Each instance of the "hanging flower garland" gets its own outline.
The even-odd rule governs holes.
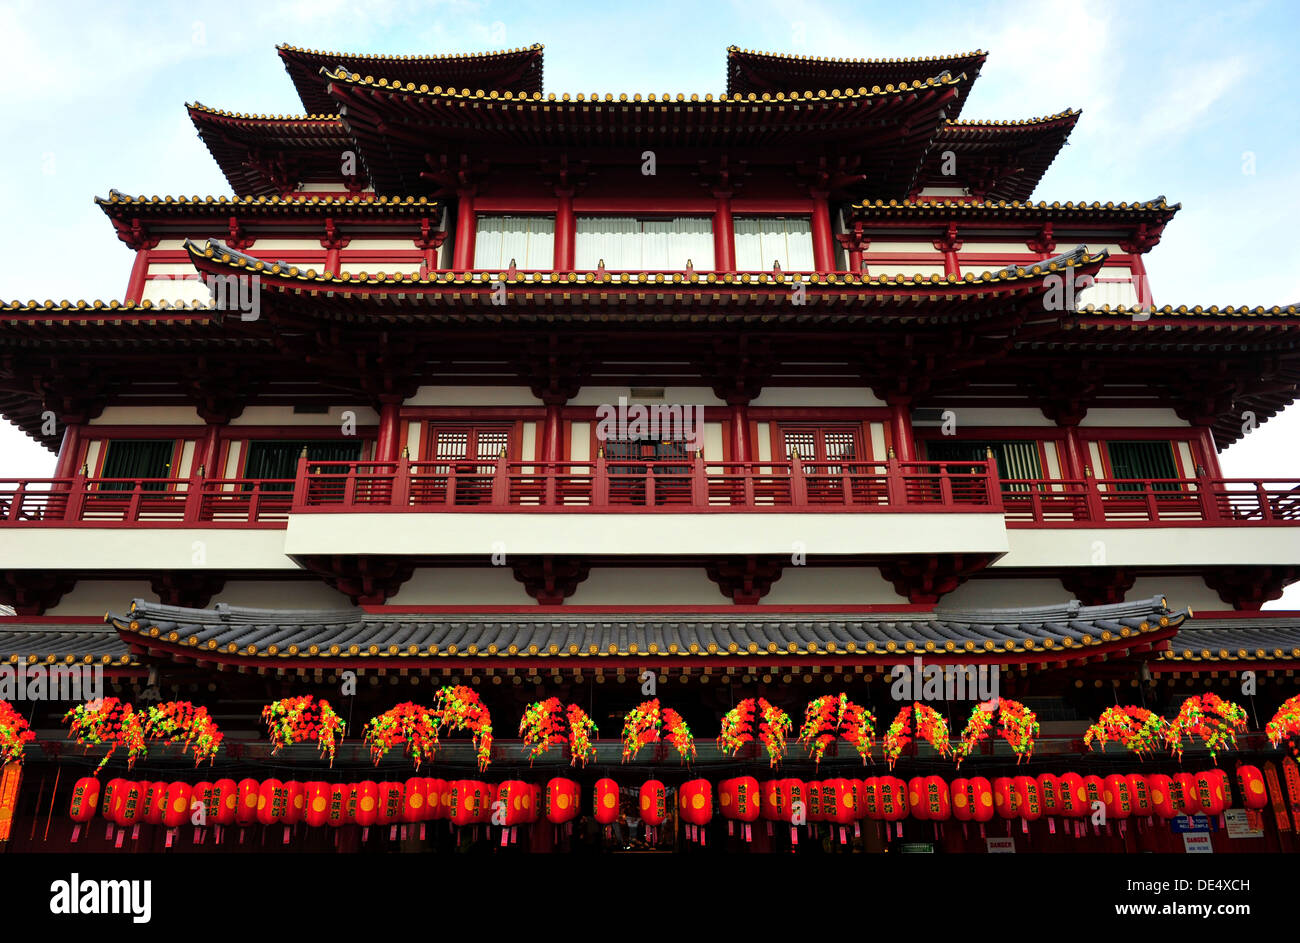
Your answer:
[[[491,752],[493,736],[490,713],[475,691],[464,685],[442,687],[437,694],[434,712],[439,717],[439,726],[447,726],[450,731],[469,730],[472,736],[479,772],[486,770],[491,761]]]
[[[1199,738],[1208,749],[1212,760],[1217,766],[1217,753],[1220,748],[1236,749],[1236,731],[1245,731],[1247,724],[1247,715],[1243,708],[1212,693],[1189,697],[1182,704],[1178,714],[1166,729],[1164,735],[1166,742],[1181,761],[1183,750],[1182,740],[1185,733],[1191,740]]]
[[[187,701],[171,701],[148,707],[143,733],[149,738],[182,743],[182,754],[193,748],[196,768],[205,759],[212,764],[224,738],[218,726],[204,707],[198,707]]]
[[[785,712],[771,704],[765,699],[746,698],[724,715],[717,741],[721,751],[734,756],[743,744],[754,740],[754,726],[756,711],[758,718],[758,739],[768,753],[770,766],[774,766],[784,756],[786,748],[785,736],[793,730],[793,723]]]
[[[949,756],[953,752],[946,720],[933,707],[914,701],[913,705],[902,707],[887,731],[883,743],[885,757],[891,770],[912,738],[913,724],[916,734],[927,742],[942,756]]]
[[[1115,740],[1131,751],[1141,756],[1155,751],[1161,744],[1167,724],[1162,717],[1144,708],[1133,706],[1112,706],[1103,711],[1098,721],[1085,731],[1084,744],[1090,748],[1095,741],[1103,752],[1108,741]]]
[[[405,755],[412,760],[417,771],[424,760],[433,758],[439,745],[438,731],[440,718],[437,712],[411,702],[405,702],[371,719],[364,727],[364,740],[376,765],[394,746],[405,745]]]
[[[1284,739],[1293,735],[1300,734],[1300,693],[1285,701],[1267,724],[1265,729],[1268,738],[1273,747],[1278,747]]]
[[[807,705],[804,723],[800,730],[799,742],[805,744],[818,766],[826,750],[839,733],[851,744],[863,758],[864,765],[870,757],[875,734],[876,719],[873,714],[848,699],[847,694],[842,693],[838,696],[826,695],[815,699]]]
[[[139,758],[147,755],[143,722],[130,704],[113,697],[90,701],[67,712],[62,719],[70,726],[70,735],[74,736],[78,744],[109,745],[109,750],[95,769],[96,776],[120,746],[126,747],[128,769],[132,769]]]
[[[0,767],[11,762],[21,763],[26,743],[35,739],[35,733],[31,731],[25,718],[11,707],[8,702],[0,700]]]
[[[1031,758],[1035,742],[1040,729],[1035,713],[1019,702],[1005,698],[977,704],[972,710],[960,740],[953,749],[953,756],[958,768],[963,760],[969,757],[980,743],[990,736],[996,714],[1000,736],[1008,742],[1017,757],[1017,765],[1023,759]]]
[[[676,749],[683,761],[687,763],[697,755],[692,732],[679,713],[669,708],[661,708],[658,698],[642,702],[625,716],[623,732],[623,763],[634,759],[644,745],[666,739]]]
[[[585,712],[574,703],[565,708],[557,696],[527,705],[521,721],[519,731],[531,765],[534,760],[548,751],[553,743],[566,743],[570,744],[571,766],[595,758],[596,753],[591,734],[597,733],[597,726]]]
[[[276,754],[285,746],[316,741],[322,756],[328,755],[331,768],[334,760],[338,743],[342,741],[344,733],[344,722],[325,699],[317,700],[310,695],[281,699],[265,706],[262,713],[272,744],[272,755]]]

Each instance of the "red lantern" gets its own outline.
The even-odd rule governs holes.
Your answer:
[[[191,808],[195,801],[201,801],[203,810],[203,826],[214,826],[219,809],[220,797],[214,784],[209,782],[200,782],[193,785],[192,792]],[[143,792],[148,784],[141,784]]]
[[[81,823],[89,822],[93,817],[97,808],[100,794],[100,782],[93,777],[83,777],[75,783],[68,813],[74,822]]]
[[[1162,774],[1151,774],[1146,777],[1149,789],[1151,807],[1160,818],[1167,820],[1176,817],[1179,813],[1174,801],[1174,784],[1169,776]]]
[[[114,824],[120,814],[120,808],[125,800],[125,788],[128,781],[116,777],[109,780],[104,787],[102,809],[103,817]]]
[[[787,814],[785,819],[793,823],[793,814],[797,806],[801,810],[806,822],[808,803],[808,791],[807,782],[792,778],[781,781],[782,794],[785,798]]]
[[[531,801],[531,790],[528,783],[516,780],[503,781],[498,787],[496,802],[500,803],[498,814],[493,817],[492,823],[509,827],[525,824],[528,820],[528,811]]]
[[[593,792],[593,814],[598,824],[605,825],[610,825],[618,821],[619,809],[619,788],[613,779],[603,778],[596,781]]]
[[[907,792],[908,804],[912,817],[922,821],[930,820],[928,803],[922,801],[925,788],[925,782],[924,777],[917,776],[910,779],[907,784]]]
[[[827,820],[822,805],[822,784],[818,781],[814,780],[806,782],[807,802],[807,822],[821,822]],[[726,784],[734,784],[735,780],[729,780]],[[729,805],[724,798],[724,806]],[[725,807],[724,815],[728,814]]]
[[[331,796],[331,789],[328,783],[321,781],[311,781],[306,784],[305,788],[306,798],[304,814],[304,819],[307,825],[314,828],[324,826],[328,820]]]
[[[1237,777],[1245,808],[1252,810],[1264,809],[1269,804],[1264,777],[1256,766],[1244,765],[1237,768]]]
[[[1036,778],[1025,775],[1013,777],[1013,784],[1017,813],[1023,819],[1030,822],[1040,819],[1043,813],[1043,806],[1038,782]]]
[[[709,824],[713,813],[711,784],[706,779],[696,779],[685,783],[679,788],[680,815],[683,821],[690,825],[701,826]],[[767,805],[765,801],[763,811],[767,813]]]
[[[1138,774],[1131,774],[1126,777],[1132,811],[1133,815],[1150,816],[1154,810],[1151,800],[1150,788],[1145,776]]]
[[[545,817],[553,824],[563,824],[573,820],[578,816],[580,800],[580,787],[578,783],[570,779],[558,777],[550,780],[547,786],[545,801]]]
[[[923,785],[922,802],[927,808],[927,816],[929,820],[939,822],[948,820],[951,816],[951,797],[950,788],[946,780],[936,774],[925,778]]]
[[[355,823],[363,827],[369,827],[375,825],[379,817],[379,807],[380,801],[378,784],[373,781],[366,780],[355,785],[356,795]]]
[[[967,793],[971,806],[974,821],[978,823],[987,823],[993,819],[995,808],[995,799],[992,784],[984,777],[973,777],[968,780]]]
[[[192,789],[189,784],[176,782],[169,785],[167,792],[167,806],[163,820],[164,825],[174,828],[189,822],[191,814],[190,802],[192,793]]]
[[[241,780],[237,786],[237,795],[236,822],[241,826],[249,825],[256,821],[259,799],[260,784],[252,778]]]
[[[660,781],[654,780],[649,780],[640,788],[640,801],[639,805],[641,817],[647,826],[656,826],[661,824],[667,819],[666,789]]]
[[[166,812],[168,783],[157,781],[147,784],[145,791],[145,799],[144,820],[148,825],[161,826]]]
[[[256,814],[257,821],[264,826],[269,826],[283,821],[288,806],[288,790],[282,782],[273,778],[262,782],[258,790]]]
[[[1109,774],[1103,781],[1103,796],[1107,813],[1109,819],[1123,820],[1128,818],[1133,811],[1131,796],[1127,777],[1117,774]]]
[[[822,781],[822,806],[827,821],[842,825],[852,824],[857,819],[856,802],[856,794],[849,780],[841,778]]]
[[[997,777],[992,783],[997,815],[1006,819],[1015,818],[1018,813],[1013,780],[1007,777]]]
[[[1061,784],[1058,777],[1049,773],[1044,773],[1037,777],[1040,801],[1043,814],[1051,816],[1059,815],[1063,812],[1060,799]]]
[[[445,780],[427,777],[424,781],[427,815],[427,820],[439,820],[448,818],[450,793],[449,786]]]
[[[143,818],[144,808],[142,801],[142,794],[145,784],[129,781],[123,781],[115,791],[114,814],[113,822],[120,827],[124,827],[135,824]]]
[[[968,822],[973,820],[973,809],[969,793],[969,780],[963,777],[952,779],[949,785],[951,800],[951,809],[953,817],[959,821]]]
[[[450,784],[450,820],[457,828],[482,822],[485,811],[490,817],[491,810],[487,800],[489,795],[487,785],[481,781],[457,780]]]
[[[354,785],[346,784],[337,784],[330,787],[330,800],[326,820],[328,825],[333,828],[337,828],[354,823],[356,793]]]
[[[399,782],[383,782],[379,788],[379,802],[377,812],[377,817],[380,824],[391,826],[402,821],[405,804],[405,800],[403,784]]]
[[[1084,777],[1083,781],[1087,803],[1090,811],[1097,809],[1094,803],[1105,805],[1104,790],[1104,783],[1099,776],[1093,774]]]
[[[880,785],[878,777],[870,777],[861,781],[859,788],[859,811],[866,818],[873,820],[882,820],[880,793]]]
[[[306,797],[305,785],[297,781],[291,781],[285,784],[288,793],[284,824],[292,827],[304,820]]]
[[[753,777],[738,777],[733,781],[734,785],[735,802],[732,816],[740,822],[752,822],[757,820],[759,814],[760,800],[760,791],[757,780]]]
[[[1204,813],[1216,817],[1222,814],[1228,807],[1228,798],[1225,793],[1225,782],[1220,778],[1223,774],[1221,770],[1201,772],[1196,777],[1198,804]],[[1221,774],[1216,777],[1215,773]]]
[[[209,814],[209,825],[223,826],[234,825],[237,800],[237,785],[233,779],[224,778],[213,782],[213,793],[215,800],[213,804],[214,813]]]
[[[1086,818],[1090,813],[1085,786],[1083,778],[1076,773],[1070,772],[1059,777],[1060,787],[1059,796],[1063,815],[1070,818]]]
[[[1197,790],[1196,777],[1192,774],[1184,772],[1175,775],[1172,780],[1171,789],[1175,807],[1179,813],[1190,816],[1197,814],[1201,811],[1199,796]]]
[[[884,821],[891,822],[900,821],[907,816],[908,809],[906,784],[900,779],[892,776],[879,778],[879,787],[881,815]]]
[[[409,824],[425,821],[427,817],[427,812],[424,777],[411,777],[405,783],[403,789],[404,801],[400,816],[400,821]]]

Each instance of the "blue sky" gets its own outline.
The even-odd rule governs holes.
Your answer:
[[[1147,262],[1157,304],[1274,304],[1300,301],[1300,244],[1295,223],[1300,185],[1300,103],[1293,78],[1300,5],[1286,0],[1239,3],[1025,2],[672,2],[474,2],[470,0],[299,0],[222,5],[6,0],[0,4],[0,58],[6,68],[0,98],[7,138],[0,152],[0,299],[112,299],[124,292],[131,258],[91,199],[112,187],[138,194],[222,194],[230,191],[187,119],[185,101],[254,114],[298,113],[302,108],[273,47],[280,42],[318,49],[411,54],[509,48],[545,43],[545,89],[560,92],[719,92],[724,88],[726,46],[832,57],[922,56],[983,48],[991,54],[963,116],[1015,120],[1081,107],[1081,123],[1034,195],[1040,199],[1129,201],[1164,196],[1185,206]],[[1266,424],[1222,457],[1231,475],[1300,475],[1299,407]],[[47,474],[53,459],[7,427],[0,429],[0,476]]]

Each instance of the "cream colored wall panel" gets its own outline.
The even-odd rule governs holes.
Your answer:
[[[606,405],[617,406],[620,397],[626,398],[629,404],[640,403],[648,405],[722,406],[726,403],[717,397],[709,387],[665,387],[663,398],[644,398],[632,397],[630,387],[608,387],[584,386],[568,404],[574,406],[597,406]]]
[[[235,478],[240,477],[243,469],[242,458],[242,442],[238,440],[234,440],[229,443],[225,469],[225,477],[230,478]]]
[[[771,423],[757,423],[756,442],[755,441],[757,457],[761,461],[772,461]]]
[[[977,578],[968,580],[952,592],[941,598],[937,609],[974,609],[1028,607],[1063,604],[1071,598],[1058,579],[1011,579]]]
[[[419,422],[409,422],[407,429],[406,445],[408,456],[412,459],[418,459],[421,455],[421,441],[423,424]]]
[[[331,407],[328,413],[320,414],[294,413],[291,406],[259,406],[246,408],[240,416],[230,422],[230,426],[280,426],[287,425],[310,426],[332,426],[340,429],[344,420],[343,412],[348,411],[355,413],[356,424],[360,426],[376,425],[379,419],[377,411],[367,406],[353,406],[342,405]]]
[[[91,473],[96,472],[102,443],[101,440],[91,440],[88,444],[86,453],[85,464]]]
[[[280,609],[310,609],[333,610],[352,608],[351,600],[322,581],[315,580],[275,581],[248,580],[227,582],[222,591],[213,597],[212,604],[223,603],[233,606]]]
[[[1004,254],[1010,256],[1020,256],[1031,253],[1025,241],[1015,242],[981,242],[968,239],[963,241],[963,247],[958,254],[960,260],[962,256],[969,254]]]
[[[992,567],[1024,567],[1028,568],[1083,567],[1098,565],[1123,567],[1148,566],[1154,561],[1168,567],[1222,564],[1267,566],[1300,564],[1300,542],[1291,526],[1239,526],[1235,527],[1181,527],[1176,529],[1157,527],[1057,528],[1010,528],[1007,532],[1011,550],[994,563]]]
[[[205,425],[198,415],[194,407],[177,406],[173,407],[135,406],[126,407],[110,406],[105,408],[100,416],[91,421],[90,425],[194,425],[198,427],[196,432],[201,433]]]
[[[1047,478],[1059,479],[1063,477],[1061,469],[1061,459],[1059,453],[1059,445],[1055,442],[1044,443],[1043,452],[1045,457]]]
[[[118,570],[125,564],[138,571],[219,569],[226,570],[297,570],[297,565],[283,553],[285,531],[280,529],[186,528],[160,527],[42,527],[25,529],[0,540],[0,567],[8,569],[86,570]]]
[[[528,595],[522,583],[515,579],[511,566],[485,566],[478,567],[418,568],[411,577],[388,602],[393,605],[479,605],[518,606],[536,605],[536,600]]]
[[[1091,408],[1081,423],[1081,427],[1190,427],[1189,423],[1179,417],[1172,408],[1151,408],[1131,409],[1109,408]]]
[[[869,425],[871,452],[873,459],[878,461],[887,459],[889,446],[886,439],[884,423],[874,422]]]
[[[592,460],[591,445],[591,423],[585,422],[573,422],[570,428],[570,451],[569,458],[573,461],[583,462]]]
[[[1178,454],[1181,472],[1184,476],[1191,477],[1196,475],[1196,464],[1188,443],[1180,441],[1176,443],[1176,447]]]
[[[350,253],[358,251],[380,251],[389,250],[416,251],[413,234],[410,238],[389,238],[353,237],[347,247],[342,250],[342,255],[345,259]]]
[[[933,240],[922,240],[890,241],[873,239],[868,250],[863,256],[869,260],[872,256],[879,255],[908,253],[906,254],[930,255],[938,259],[942,255],[933,247]]]
[[[1169,606],[1176,610],[1191,608],[1194,614],[1202,612],[1230,610],[1231,606],[1226,603],[1198,576],[1139,577],[1124,598],[1128,601],[1148,599],[1158,595],[1165,597]]]
[[[537,430],[538,424],[534,422],[526,422],[522,424],[521,441],[521,460],[534,460],[538,457],[537,444]]]
[[[194,304],[205,304],[211,301],[211,295],[206,285],[196,279],[156,279],[146,281],[141,294],[141,301],[148,301],[158,304],[164,302]]]
[[[102,617],[108,613],[126,615],[133,599],[139,598],[156,603],[158,598],[154,593],[148,581],[114,580],[80,580],[71,591],[65,594],[57,605],[45,611],[47,616],[89,616]]]
[[[898,595],[890,583],[882,577],[877,567],[786,566],[768,594],[762,598],[761,604],[774,606],[795,605],[908,605],[908,600]]]
[[[194,461],[195,451],[195,442],[192,440],[186,440],[182,447],[180,459],[176,471],[176,476],[179,477],[187,476],[197,470],[197,466]]]
[[[725,605],[728,601],[713,582],[708,579],[703,567],[683,568],[638,568],[602,567],[592,569],[588,579],[578,584],[576,591],[566,602],[577,605]]]
[[[958,433],[975,427],[993,426],[1055,427],[1055,423],[1047,419],[1039,409],[1033,408],[1010,407],[1006,408],[988,407],[982,408],[962,407],[954,409]],[[924,421],[913,421],[916,427],[938,427],[942,425],[942,418]],[[949,409],[941,401],[933,405],[940,410]]]
[[[944,276],[945,270],[943,264],[909,264],[869,261],[869,273],[872,277],[895,276],[902,276],[909,279],[915,276],[921,276],[927,278],[931,276]]]
[[[169,263],[151,261],[148,268],[149,277],[166,276],[174,278],[185,278],[198,281],[199,277],[193,264],[189,262]]]
[[[275,252],[302,252],[321,253],[325,251],[320,242],[320,238],[293,238],[265,237],[256,239],[253,247],[246,251],[261,259],[262,253]],[[359,240],[353,238],[351,245],[356,246]],[[412,247],[412,242],[406,241],[406,247]]]

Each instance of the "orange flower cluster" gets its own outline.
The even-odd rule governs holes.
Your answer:
[[[262,713],[272,744],[272,755],[288,745],[315,741],[319,746],[322,756],[327,755],[332,766],[338,744],[342,741],[344,733],[344,723],[324,698],[318,701],[310,695],[281,699],[265,706]]]
[[[96,768],[96,776],[120,746],[126,747],[128,769],[132,769],[139,758],[147,755],[143,721],[130,704],[113,697],[93,700],[68,711],[62,720],[70,726],[70,734],[75,737],[78,744],[109,745],[108,751]]]

